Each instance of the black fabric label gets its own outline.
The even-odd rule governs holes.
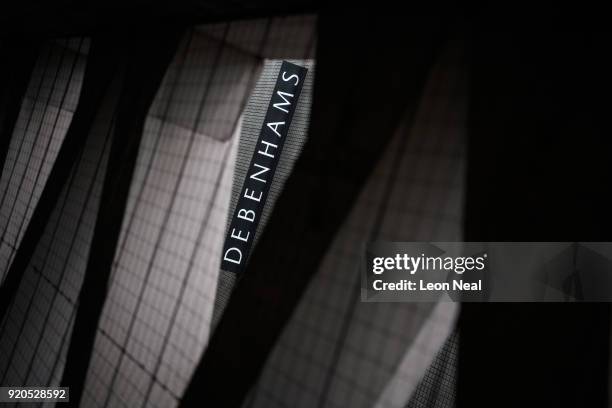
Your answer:
[[[221,269],[239,274],[244,269],[255,235],[256,231],[291,122],[306,75],[307,69],[283,60],[261,130],[231,222],[225,242],[223,251]]]

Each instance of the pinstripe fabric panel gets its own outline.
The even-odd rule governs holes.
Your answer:
[[[103,310],[82,400],[82,406],[151,406],[168,407],[175,406],[207,340],[226,216],[232,172],[231,158],[235,155],[236,138],[231,135],[240,129],[239,113],[250,88],[250,78],[258,73],[259,59],[230,48],[221,41],[211,40],[196,34],[185,39],[163,81],[146,121],[112,273],[108,296]]]
[[[0,181],[0,283],[11,264],[41,193],[67,130],[78,101],[89,43],[87,39],[74,38],[49,42],[42,48],[28,86],[14,130]]]
[[[15,385],[58,385],[61,378],[81,286],[88,258],[110,146],[110,137],[114,107],[104,103],[97,113],[100,122],[111,125],[95,126],[86,136],[85,146],[76,158],[70,175],[44,229],[43,234],[27,267],[15,298],[0,329],[0,355],[9,357],[1,362],[0,383]],[[108,92],[116,94],[118,90],[115,83]]]

